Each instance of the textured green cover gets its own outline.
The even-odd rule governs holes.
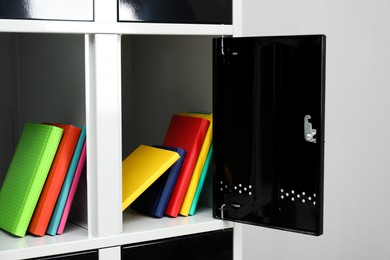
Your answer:
[[[41,124],[26,123],[24,127],[9,167],[3,184],[0,193],[0,228],[1,228],[17,236],[23,237],[25,235],[36,205],[43,187],[62,136],[63,129],[54,126]]]

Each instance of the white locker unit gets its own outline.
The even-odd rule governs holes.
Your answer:
[[[94,0],[93,5],[93,14],[88,13],[85,18],[68,18],[19,16],[11,11],[5,15],[0,10],[0,64],[2,85],[0,90],[2,101],[6,104],[0,115],[5,127],[1,130],[1,164],[0,185],[6,174],[6,165],[10,160],[22,126],[26,122],[53,121],[87,125],[87,158],[86,173],[79,185],[71,216],[75,223],[68,223],[63,235],[38,237],[28,236],[17,238],[0,230],[0,259],[15,259],[40,258],[63,255],[73,259],[87,255],[94,259],[119,259],[123,255],[122,248],[131,248],[135,245],[149,245],[157,241],[170,242],[170,238],[190,237],[200,235],[213,237],[223,233],[231,237],[234,260],[242,259],[242,225],[227,221],[222,217],[213,215],[212,186],[210,177],[205,189],[202,205],[194,216],[186,217],[154,219],[143,215],[133,210],[121,210],[122,193],[121,160],[140,144],[154,144],[161,142],[171,114],[186,111],[213,111],[213,105],[213,38],[242,36],[242,0],[220,1],[231,15],[221,17],[221,22],[208,20],[207,16],[195,15],[185,22],[156,19],[131,21],[127,18],[118,17],[118,10],[131,9],[130,3],[136,5],[138,1],[117,1]],[[197,2],[188,0],[187,5],[194,8],[195,14],[208,6],[206,1]],[[0,8],[9,8],[9,1],[0,1]]]

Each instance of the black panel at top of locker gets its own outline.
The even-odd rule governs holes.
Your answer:
[[[214,39],[213,81],[214,167],[213,192],[213,216],[218,218],[317,235],[323,234],[323,177],[324,155],[324,107],[325,85],[325,35],[308,35],[306,36],[288,36],[229,38]]]
[[[76,1],[58,0],[43,1],[37,0],[0,0],[0,19],[21,19],[54,20],[90,21],[94,20],[93,0],[80,0]]]
[[[182,23],[205,24],[232,24],[232,0],[118,0],[119,16],[119,21],[141,22],[164,23]]]

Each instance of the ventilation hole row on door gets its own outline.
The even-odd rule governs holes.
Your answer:
[[[316,205],[316,193],[310,194],[307,192],[303,191],[299,191],[292,189],[286,190],[288,189],[280,189],[280,199],[283,200],[288,200],[292,202],[299,203],[307,204]]]
[[[220,181],[219,184],[219,188],[221,192],[225,192],[234,193],[245,195],[253,196],[253,186],[249,184],[247,185],[241,183],[235,184],[229,184],[231,185],[226,184],[222,181]]]

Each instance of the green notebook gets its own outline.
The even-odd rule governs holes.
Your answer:
[[[16,236],[22,237],[25,235],[36,205],[43,187],[62,136],[63,129],[54,126],[41,124],[26,123],[24,127],[9,167],[3,184],[0,193],[0,227]]]

